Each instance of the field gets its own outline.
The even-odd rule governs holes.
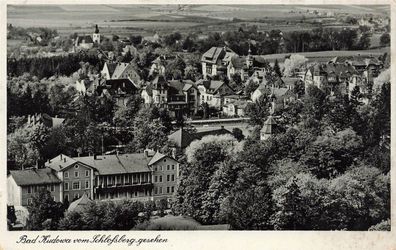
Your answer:
[[[259,30],[269,30],[277,28],[283,31],[312,29],[313,25],[299,23],[303,17],[307,20],[314,17],[307,14],[307,10],[331,11],[335,13],[355,13],[360,15],[369,13],[385,15],[389,15],[390,11],[387,6],[368,6],[310,5],[299,5],[291,7],[284,5],[170,5],[42,5],[9,5],[7,9],[7,22],[15,26],[28,27],[49,27],[57,29],[61,35],[67,35],[74,32],[83,33],[91,33],[93,25],[97,24],[101,27],[101,33],[105,35],[117,34],[122,35],[138,33],[149,36],[155,32],[165,32],[178,31],[182,33],[186,33],[198,28],[204,31],[223,31],[246,24],[254,24],[259,26]],[[241,19],[241,22],[230,22],[234,18]],[[262,20],[268,20],[268,22],[263,23]],[[286,21],[286,23],[279,23],[279,21]]]

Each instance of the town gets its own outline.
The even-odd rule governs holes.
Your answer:
[[[390,18],[384,14],[348,14],[338,11],[315,10],[311,8],[288,14],[302,16],[301,23],[313,28],[292,31],[279,29],[261,30],[262,21],[256,19],[257,25],[236,19],[222,20],[220,24],[241,22],[240,27],[228,26],[225,31],[153,32],[149,35],[138,29],[130,35],[112,32],[107,26],[91,23],[86,32],[63,34],[52,28],[19,27],[9,22],[7,28],[7,42],[17,41],[24,45],[8,46],[7,63],[7,195],[9,230],[390,230]],[[184,13],[183,17],[192,18],[194,14],[188,5],[179,7],[173,15]]]

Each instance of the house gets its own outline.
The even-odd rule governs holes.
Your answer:
[[[137,85],[140,84],[141,80],[141,78],[139,74],[133,66],[129,63],[117,63],[115,67],[110,78],[110,79],[114,80],[115,79],[129,79],[134,83]],[[106,72],[102,70],[102,72],[104,72],[107,76],[107,72]],[[108,67],[114,67],[109,64]],[[106,66],[105,64],[104,68]],[[109,72],[110,74],[110,69]]]
[[[260,131],[260,140],[264,141],[271,137],[274,133],[275,135],[277,131],[277,124],[273,117],[272,116],[268,116],[267,120],[265,121],[263,126],[261,130]]]
[[[290,86],[287,87],[271,87],[270,99],[271,103],[270,112],[272,114],[283,109],[288,107],[290,103],[298,99],[296,95],[292,90]]]
[[[95,174],[96,169],[91,166],[87,165],[72,158],[63,154],[61,154],[56,157],[47,161],[45,164],[45,167],[55,172],[57,177],[61,181],[62,185],[60,187],[60,202],[70,202],[80,198],[85,194],[92,198],[94,195],[93,189]]]
[[[95,26],[95,30],[92,37],[93,43],[100,44],[101,40],[101,37],[98,27],[97,23]]]
[[[173,60],[177,57],[173,56],[169,55],[170,56],[164,55],[160,55],[162,56],[158,56],[154,61],[153,60],[149,71],[149,76],[154,75],[165,75],[166,67],[168,63],[169,60]]]
[[[127,78],[128,79],[115,79],[105,80],[98,86],[96,90],[99,95],[110,97],[114,99],[119,107],[125,106],[132,97],[139,94],[139,88],[134,83],[131,79]]]
[[[87,156],[71,158],[62,154],[50,160],[46,163],[46,167],[55,171],[58,178],[62,183],[60,192],[62,200],[77,200],[85,195],[90,199],[95,200],[118,199],[131,199],[145,201],[149,200],[168,199],[173,199],[177,189],[180,168],[178,162],[171,157],[160,153],[147,150],[143,153]],[[85,198],[79,201],[88,200]],[[76,205],[81,203],[77,201]]]
[[[196,87],[197,85],[200,95],[200,99],[199,104],[207,103],[210,106],[215,107],[219,109],[221,109],[223,104],[223,97],[227,95],[234,94],[234,90],[223,81],[211,80],[206,80],[202,79],[196,82]]]
[[[184,115],[190,116],[197,113],[199,104],[198,105],[199,99],[199,92],[197,87],[193,81],[189,80],[174,80],[170,81],[169,80],[168,99],[167,106],[169,110],[174,117],[180,117]]]
[[[89,35],[81,35],[83,36],[78,36],[75,40],[75,47],[82,49],[86,49],[87,50],[93,48],[94,42],[91,36]]]
[[[111,79],[112,76],[117,66],[117,63],[113,63],[105,62],[105,63],[101,72],[101,76],[105,79]]]
[[[211,77],[219,75],[227,75],[227,66],[233,56],[234,56],[238,55],[228,47],[212,47],[212,48],[205,52],[202,56],[201,60],[202,68],[202,72],[205,79],[207,78],[207,76]]]
[[[27,127],[28,126],[30,126],[38,124],[42,124],[47,127],[50,128],[54,128],[58,127],[63,124],[65,120],[64,118],[52,117],[45,113],[39,113],[41,114],[28,115]]]
[[[68,213],[73,212],[79,212],[83,211],[86,207],[93,203],[94,203],[94,201],[90,199],[86,193],[84,193],[80,198],[72,202],[67,209],[67,211]]]
[[[228,116],[234,117],[236,116],[241,117],[245,116],[245,112],[244,111],[248,103],[247,100],[243,99],[239,99],[241,100],[236,100],[229,102],[223,106],[223,114],[227,115]]]
[[[249,47],[249,51],[247,56],[233,56],[227,66],[227,75],[228,79],[231,79],[234,74],[239,74],[241,78],[242,81],[245,81],[255,73],[257,77],[265,75],[266,69],[267,66],[268,68],[268,63],[265,61],[263,57],[251,55],[251,51]]]
[[[37,193],[42,189],[46,189],[50,191],[51,195],[56,202],[62,201],[61,192],[61,181],[56,174],[56,172],[51,169],[47,168],[41,169],[33,168],[24,170],[10,171],[10,173],[7,177],[7,191],[8,201],[9,205],[18,206],[29,206],[32,202],[33,196]]]
[[[168,136],[168,141],[173,143],[172,144],[174,145],[174,149],[179,150],[183,151],[182,152],[190,145],[192,141],[197,140],[201,140],[204,136],[213,135],[233,134],[222,126],[220,128],[218,127],[199,127],[196,132],[192,132],[187,130],[183,128],[181,128],[175,131]]]
[[[351,90],[356,86],[360,86],[364,84],[362,74],[357,71],[353,65],[347,62],[345,63],[335,63],[331,61],[324,64],[317,64],[308,68],[304,78],[305,90],[308,86],[313,85],[321,89],[327,88],[333,93],[337,91],[344,94],[350,94]],[[365,81],[367,82],[367,78]]]

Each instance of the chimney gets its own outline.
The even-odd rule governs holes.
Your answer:
[[[93,154],[94,160],[97,160],[97,155],[95,153]]]
[[[60,154],[60,158],[62,161],[62,154]]]
[[[144,150],[144,156],[147,157],[148,157],[148,150],[146,150],[148,149]]]
[[[221,129],[224,129],[224,126],[222,124]]]
[[[64,158],[64,162],[66,162],[66,158]]]

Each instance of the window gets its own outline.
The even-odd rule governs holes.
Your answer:
[[[74,199],[78,199],[79,197],[79,193],[75,193],[74,195]]]
[[[175,180],[174,175],[173,173],[171,176],[171,181],[174,181]]]
[[[166,162],[166,159],[164,159],[164,162]]]
[[[163,169],[162,166],[159,166],[160,171],[164,170]]]
[[[167,187],[167,193],[171,192],[170,191],[170,187]]]
[[[174,164],[173,166],[172,164],[172,170],[176,169],[175,168]]]
[[[75,169],[78,169],[80,167],[77,165],[76,164]]]
[[[74,177],[78,178],[79,176],[79,172],[77,171],[74,172]]]
[[[171,187],[171,192],[174,193],[174,186]]]
[[[85,176],[88,177],[90,176],[90,171],[88,170],[85,171]]]
[[[159,194],[162,194],[162,187],[159,187]]]
[[[64,178],[69,178],[69,173],[68,172],[64,172]]]
[[[56,186],[52,185],[50,187],[51,192],[55,191],[55,187]]]
[[[159,182],[162,182],[162,176],[159,176]]]
[[[170,180],[170,175],[167,175],[167,182],[171,181]]]
[[[154,168],[154,171],[157,171],[158,169],[156,165]]]
[[[158,188],[156,186],[154,189],[154,194],[158,194]]]
[[[167,165],[167,170],[170,170],[170,165]]]
[[[85,189],[89,189],[89,181],[85,181]]]
[[[67,193],[64,197],[65,202],[66,201],[69,201],[69,195]]]
[[[157,176],[154,176],[154,182],[157,182],[158,180]]]
[[[32,198],[28,198],[27,200],[27,204],[30,205],[32,204]]]
[[[64,184],[64,190],[67,191],[69,190],[69,184],[70,183],[66,182]]]
[[[32,193],[32,187],[30,186],[29,185],[27,191],[29,194]]]
[[[73,182],[73,190],[79,190],[80,188],[80,183],[78,180],[77,182]]]
[[[36,193],[38,189],[37,186],[34,186],[33,188],[33,192]]]

